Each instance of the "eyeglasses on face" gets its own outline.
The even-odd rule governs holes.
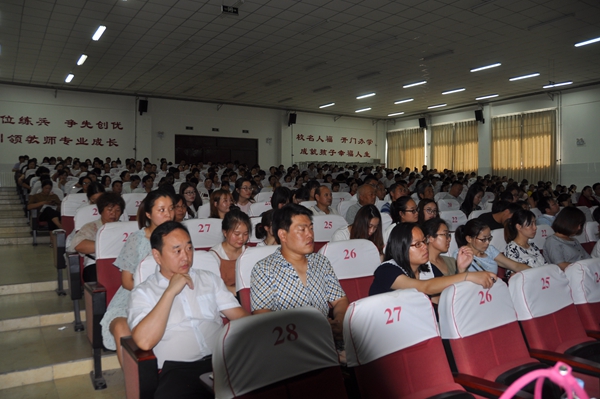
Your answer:
[[[428,241],[426,237],[424,240],[415,242],[410,245],[411,247],[415,247],[417,249],[422,248],[422,247],[427,245],[428,243]]]
[[[425,208],[424,211],[428,214],[432,215],[436,215],[438,214],[438,210],[434,208]]]
[[[444,233],[438,233],[432,236],[434,238],[443,237],[447,239],[449,239],[451,238],[451,234],[448,232]]]
[[[491,243],[493,238],[494,237],[490,236],[488,237],[484,237],[482,238],[476,237],[476,239],[483,243],[487,241],[489,243]]]
[[[407,213],[411,213],[414,214],[418,213],[418,210],[416,209],[407,209],[403,212]]]

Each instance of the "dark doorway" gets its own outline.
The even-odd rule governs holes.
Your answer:
[[[184,135],[175,135],[175,162],[179,162],[183,159],[190,163],[206,162],[210,161],[214,163],[225,163],[229,161],[237,161],[251,166],[258,163],[258,139],[250,139],[222,137]]]

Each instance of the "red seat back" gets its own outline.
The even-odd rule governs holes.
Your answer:
[[[335,273],[350,302],[367,297],[373,278],[373,273],[380,263],[380,257],[377,248],[371,241],[363,239],[331,242],[326,244],[319,252],[330,260]]]
[[[411,289],[390,292],[365,298],[350,304],[344,319],[344,336],[348,365],[354,369],[362,398],[386,398],[407,397],[424,398],[451,391],[463,390],[454,380],[445,356],[432,306],[427,296]]]
[[[530,357],[516,318],[514,307],[506,284],[502,281],[497,281],[488,291],[478,285],[470,282],[463,282],[449,286],[442,292],[438,308],[442,338],[449,340],[458,372],[476,376],[493,382],[501,374],[515,367],[536,361]],[[506,350],[505,342],[510,342],[511,350]]]
[[[256,399],[277,398],[347,398],[342,376],[328,321],[319,311],[311,307],[300,308],[257,315],[232,321],[222,331],[213,354],[213,368],[215,396],[219,398],[228,398],[239,397]]]

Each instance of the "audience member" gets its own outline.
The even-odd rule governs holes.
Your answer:
[[[543,253],[545,260],[549,263],[558,265],[563,270],[570,264],[579,260],[591,258],[590,256],[581,245],[575,237],[582,233],[584,227],[586,222],[586,216],[580,209],[573,207],[566,207],[557,215],[551,227],[554,231],[553,235],[548,236],[544,244]]]
[[[500,229],[504,229],[504,224],[512,215],[516,210],[522,209],[519,205],[515,204],[505,201],[498,201],[493,204],[491,212],[484,213],[479,215],[478,219],[484,223],[488,227],[492,230]]]
[[[538,225],[552,225],[555,219],[556,215],[560,212],[560,208],[558,203],[556,199],[549,197],[543,196],[539,198],[537,206],[542,215],[537,218],[536,223]]]
[[[319,186],[314,192],[314,198],[317,203],[310,208],[314,215],[326,215],[330,214],[334,215],[338,215],[337,210],[331,208],[332,200],[332,193],[330,189],[326,186]]]
[[[362,184],[358,189],[357,193],[357,197],[358,201],[354,204],[348,208],[345,218],[348,224],[352,224],[357,213],[360,208],[365,205],[374,205],[376,201],[376,190],[373,186],[366,184]]]
[[[381,217],[380,213],[375,205],[364,205],[357,213],[353,224],[337,229],[333,235],[331,241],[343,241],[351,239],[366,239],[374,243],[380,254],[382,254],[384,245],[383,239]]]
[[[419,202],[418,207],[418,218],[417,223],[420,225],[429,220],[435,218],[437,218],[439,213],[437,205],[435,201],[431,199],[423,199]]]
[[[227,213],[228,213],[233,202],[232,194],[227,190],[218,189],[212,192],[210,199],[210,218],[216,218],[223,219]]]

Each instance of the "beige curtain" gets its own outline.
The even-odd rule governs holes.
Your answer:
[[[408,167],[412,169],[416,167],[420,169],[424,162],[424,130],[421,128],[414,128],[397,131],[388,132],[387,137],[388,151],[387,149],[388,165],[389,168],[403,168]]]
[[[524,175],[528,178],[530,182],[545,181],[556,181],[557,176],[555,159],[556,151],[556,110],[551,110],[542,112],[523,114],[523,136],[522,143],[523,169]]]
[[[556,151],[556,110],[546,111],[492,118],[492,174],[511,177],[518,181],[525,179],[535,182],[539,180],[549,181],[555,181],[556,175],[555,155]]]
[[[432,126],[431,131],[431,168],[434,168],[440,171],[446,169],[453,169],[454,128],[454,124],[448,124]]]
[[[467,172],[478,172],[478,122],[474,120],[472,121],[459,122],[455,123],[453,161],[453,170]]]

